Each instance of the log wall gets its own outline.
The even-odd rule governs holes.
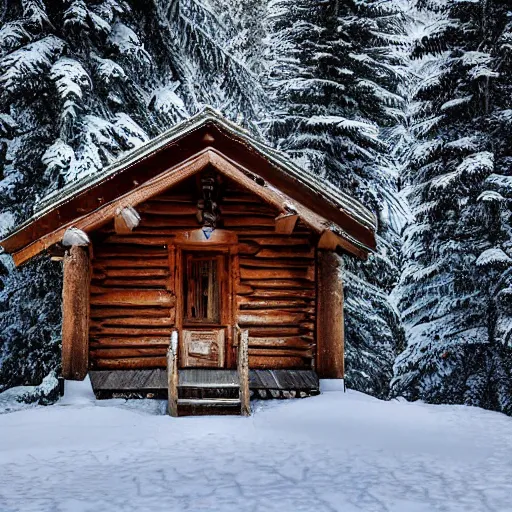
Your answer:
[[[176,318],[174,280],[175,256],[171,242],[179,231],[198,229],[196,184],[189,181],[137,207],[142,221],[131,233],[116,234],[113,221],[93,235],[94,258],[91,291],[90,366],[96,369],[165,368],[167,347]],[[219,228],[231,230],[238,235],[238,269],[234,269],[236,298],[234,316],[240,328],[249,330],[249,367],[254,368],[312,368],[315,352],[315,241],[310,232],[298,221],[292,235],[275,233],[275,219],[279,212],[232,183],[223,183]]]

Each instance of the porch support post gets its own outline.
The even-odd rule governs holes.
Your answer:
[[[316,370],[320,378],[344,379],[344,314],[343,309],[344,301],[342,275],[342,261],[333,251],[325,250],[317,250],[317,304],[316,327],[317,351]]]
[[[66,253],[64,257],[63,272],[62,309],[62,373],[64,378],[70,380],[83,380],[87,374],[88,369],[89,307],[91,268],[87,247],[73,245]]]

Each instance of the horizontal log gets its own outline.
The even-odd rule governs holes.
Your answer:
[[[239,284],[237,285],[236,286],[236,293],[239,295],[249,295],[253,293],[254,292],[254,288],[251,286],[250,286],[243,284]]]
[[[106,318],[117,318],[137,316],[142,317],[170,318],[173,313],[170,308],[149,308],[127,307],[118,308],[114,307],[103,307],[91,306],[90,311],[90,317],[95,319]]]
[[[284,259],[280,260],[276,259],[260,259],[256,254],[256,257],[241,257],[239,261],[240,265],[244,267],[267,268],[303,268],[307,269],[313,264],[313,260],[297,259]]]
[[[315,253],[313,248],[308,248],[308,246],[296,246],[293,250],[288,247],[276,249],[278,248],[263,248],[255,254],[257,258],[269,258],[273,259],[278,258],[298,258],[307,259],[313,261]]]
[[[247,204],[221,204],[219,208],[222,216],[227,216],[232,215],[236,216],[240,215],[244,215],[244,216],[253,214],[272,217],[273,219],[276,215],[276,211],[274,208],[270,207],[264,203],[260,204],[252,203]]]
[[[170,337],[172,331],[172,327],[150,327],[148,326],[141,328],[126,326],[121,326],[117,327],[113,326],[102,327],[100,328],[91,326],[90,333],[90,338],[111,337],[133,337],[137,336],[148,337]]]
[[[110,236],[104,240],[104,243],[113,244],[126,244],[133,245],[154,246],[165,247],[169,243],[170,237],[168,236],[163,237],[158,235],[152,236],[143,236],[138,234],[137,230],[129,235],[119,236],[121,235],[114,235]]]
[[[262,325],[260,326],[252,326],[248,328],[250,337],[278,337],[295,336],[299,336],[303,333],[299,326],[291,326],[269,325]]]
[[[103,329],[109,326],[119,326],[150,327],[173,326],[175,322],[174,313],[174,309],[172,309],[172,314],[169,318],[161,317],[151,317],[135,316],[127,317],[105,318],[98,320],[92,320],[90,323],[91,328]]]
[[[247,242],[243,242],[245,243],[239,243],[237,247],[238,249],[239,254],[244,255],[252,255],[257,253],[261,249],[259,245],[255,243]]]
[[[103,294],[91,296],[91,305],[131,306],[129,305],[138,306],[173,306],[175,303],[175,296],[166,291],[156,290],[114,290]]]
[[[311,364],[310,359],[298,357],[276,357],[253,355],[249,355],[249,367],[252,369],[311,369]]]
[[[169,261],[168,257],[160,258],[150,258],[143,254],[140,255],[134,255],[129,258],[124,257],[107,257],[96,255],[94,262],[94,267],[99,269],[115,267],[128,268],[144,268],[148,267],[155,268],[169,268]]]
[[[309,241],[308,237],[284,236],[280,235],[272,236],[265,236],[247,235],[245,236],[241,236],[241,242],[247,243],[252,242],[262,246],[282,246],[282,250],[286,251],[288,246],[309,246]]]
[[[93,271],[93,279],[103,279],[108,277],[112,278],[117,277],[129,277],[133,278],[156,277],[168,277],[170,274],[170,268],[155,268],[151,267],[139,268],[99,268],[95,267]]]
[[[182,216],[188,215],[195,216],[198,210],[197,205],[193,203],[182,203],[174,201],[165,201],[157,202],[151,201],[138,206],[138,209],[141,213],[155,215]]]
[[[310,332],[314,331],[315,326],[314,322],[302,322],[301,321],[300,326],[302,330],[310,331]]]
[[[97,274],[97,277],[92,281],[91,292],[95,294],[108,292],[111,288],[118,288],[122,289],[129,288],[150,289],[155,288],[166,289],[169,283],[169,278],[158,278],[134,279],[133,277],[125,278],[106,279],[106,276],[102,278]]]
[[[95,259],[92,264],[94,264],[100,259],[122,258],[135,259],[133,258],[143,257],[147,259],[164,259],[167,257],[167,253],[166,249],[151,246],[147,247],[139,245],[128,246],[124,245],[123,246],[111,245],[107,243],[101,243],[103,244],[95,245],[94,250]],[[124,240],[128,240],[128,237],[116,237]]]
[[[252,310],[249,312],[239,312],[237,316],[237,322],[240,326],[257,325],[296,325],[305,320],[305,314],[301,312],[294,312],[278,310]]]
[[[244,285],[245,292],[246,296],[250,294],[252,298],[296,298],[296,299],[300,298],[315,299],[315,289],[302,289],[296,288],[287,290],[285,289],[265,289],[255,288],[248,286]],[[242,294],[240,293],[237,288],[237,293]]]
[[[177,193],[173,190],[171,190],[171,193],[163,193],[159,195],[153,197],[147,202],[150,203],[165,202],[186,203],[190,203],[196,205],[197,199],[191,194],[181,193]]]
[[[265,309],[288,308],[302,308],[305,310],[309,311],[310,307],[310,302],[299,298],[277,299],[261,298],[259,299],[252,296],[240,296],[236,298],[238,306],[242,309]]]
[[[281,357],[294,357],[313,358],[313,352],[311,348],[299,349],[284,349],[272,348],[269,347],[265,348],[249,348],[249,356]]]
[[[274,226],[274,220],[273,216],[268,217],[262,216],[257,216],[254,215],[250,216],[245,216],[241,217],[233,216],[224,216],[222,217],[224,228],[236,227],[267,227]]]
[[[271,279],[267,280],[245,280],[240,283],[241,286],[250,286],[254,288],[267,289],[292,289],[296,288],[305,289],[314,289],[314,283],[310,281],[295,279],[297,280],[289,279]]]
[[[262,200],[256,195],[252,194],[241,194],[236,192],[232,193],[228,191],[225,191],[222,198],[223,203],[247,203],[260,204],[264,204]]]
[[[302,279],[312,281],[314,280],[314,268],[298,269],[279,268],[269,269],[257,269],[241,267],[240,270],[240,276],[242,280],[257,280],[294,279]]]
[[[134,338],[126,337],[90,337],[90,348],[105,347],[127,347],[136,346],[140,347],[149,346],[155,346],[168,347],[170,342],[170,337],[164,337],[139,336]]]
[[[248,343],[250,347],[270,347],[281,348],[285,347],[299,349],[308,349],[312,348],[311,337],[292,336],[278,336],[274,337],[249,337]]]
[[[93,359],[90,366],[94,369],[102,369],[121,370],[126,369],[165,368],[167,364],[167,357],[135,357],[133,358],[109,359]]]
[[[142,228],[146,227],[159,228],[199,228],[200,224],[194,215],[188,215],[167,217],[159,216],[151,216],[147,214],[143,214],[140,226]],[[138,230],[134,231],[138,233]]]
[[[90,358],[95,359],[111,359],[130,358],[144,356],[155,356],[166,357],[167,347],[143,348],[138,348],[134,347],[132,348],[106,348],[94,349],[90,351]]]

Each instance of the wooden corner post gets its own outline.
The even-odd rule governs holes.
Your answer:
[[[240,383],[240,392],[239,392],[241,407],[241,416],[250,416],[251,412],[250,403],[249,373],[248,346],[249,330],[239,330],[238,357],[238,371]]]
[[[317,325],[317,353],[316,368],[319,378],[344,379],[344,313],[343,309],[344,303],[342,272],[342,261],[332,250],[317,250],[317,315],[316,319]]]
[[[87,247],[72,245],[64,256],[63,273],[62,309],[62,374],[65,379],[72,380],[83,380],[87,374],[88,369],[89,313],[89,306],[91,271],[91,267]]]
[[[171,339],[167,355],[167,366],[168,388],[168,414],[173,417],[178,417],[178,386],[179,382],[178,367],[178,330],[172,330]]]

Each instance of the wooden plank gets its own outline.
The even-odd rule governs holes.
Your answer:
[[[62,303],[62,374],[65,379],[74,380],[83,380],[87,374],[88,366],[89,314],[89,290],[91,275],[90,261],[86,250],[78,246],[73,246],[64,257]]]
[[[180,378],[179,387],[207,388],[208,387],[220,388],[229,387],[239,387],[240,383],[238,374],[236,370],[196,368],[194,369],[184,369],[180,370]]]
[[[170,292],[159,290],[113,290],[103,294],[91,296],[91,304],[98,306],[159,306],[163,307],[168,306],[173,306],[175,303],[175,298]]]
[[[256,373],[263,389],[279,389],[279,385],[275,378],[273,373],[269,370],[258,370]]]
[[[316,332],[317,350],[316,369],[320,378],[344,378],[344,336],[343,285],[341,277],[342,265],[341,260],[333,253],[329,251],[318,251],[317,258],[318,269],[317,292],[317,328]]]
[[[178,331],[174,330],[171,337],[171,342],[168,350],[167,357],[168,394],[168,414],[174,417],[178,417],[178,385],[179,381],[178,372]]]

